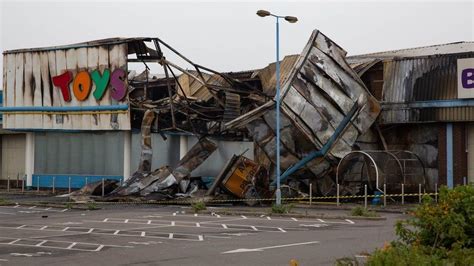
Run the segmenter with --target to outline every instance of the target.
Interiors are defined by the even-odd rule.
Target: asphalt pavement
[[[385,214],[386,220],[325,219],[286,217],[231,215],[218,215],[219,208],[211,209],[211,213],[201,214],[194,214],[190,208],[160,206],[144,208],[117,207],[91,211],[21,205],[0,207],[0,265],[289,265],[290,260],[295,259],[301,265],[333,265],[337,258],[358,256],[383,245],[385,241],[394,239],[394,222],[405,217],[401,214]]]

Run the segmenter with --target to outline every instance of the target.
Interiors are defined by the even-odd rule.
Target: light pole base
[[[276,197],[276,205],[279,206],[281,205],[281,190],[278,188],[275,193]]]

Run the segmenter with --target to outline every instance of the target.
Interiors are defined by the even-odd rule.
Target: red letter
[[[66,72],[58,76],[53,77],[52,80],[53,84],[61,89],[64,101],[69,102],[71,101],[71,98],[69,90],[69,83],[70,83],[72,79],[72,75],[70,71],[66,71]]]
[[[119,68],[114,70],[111,76],[110,83],[112,87],[111,95],[113,99],[117,100],[118,101],[122,100],[125,96],[127,91],[124,80],[126,76],[126,74],[124,70]]]

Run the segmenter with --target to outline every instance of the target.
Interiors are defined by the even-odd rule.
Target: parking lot
[[[393,225],[399,215],[387,215],[388,220],[376,221],[341,219],[304,219],[291,217],[249,216],[225,216],[213,213],[209,214],[193,214],[190,208],[178,207],[116,207],[93,211],[75,210],[16,205],[0,207],[0,265],[169,265],[287,265],[291,259],[295,259],[302,265],[333,265],[336,258],[356,255],[383,245],[384,241],[393,240]]]

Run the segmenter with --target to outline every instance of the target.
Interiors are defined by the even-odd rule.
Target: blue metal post
[[[281,201],[280,178],[280,122],[280,74],[279,51],[279,18],[277,15],[276,20],[276,98],[276,155],[276,175],[277,180],[276,199],[276,204],[277,206],[281,205]]]
[[[453,180],[453,124],[451,123],[447,123],[446,126],[446,160],[447,166],[446,164],[447,170],[447,184],[448,188],[453,188],[454,183]]]

